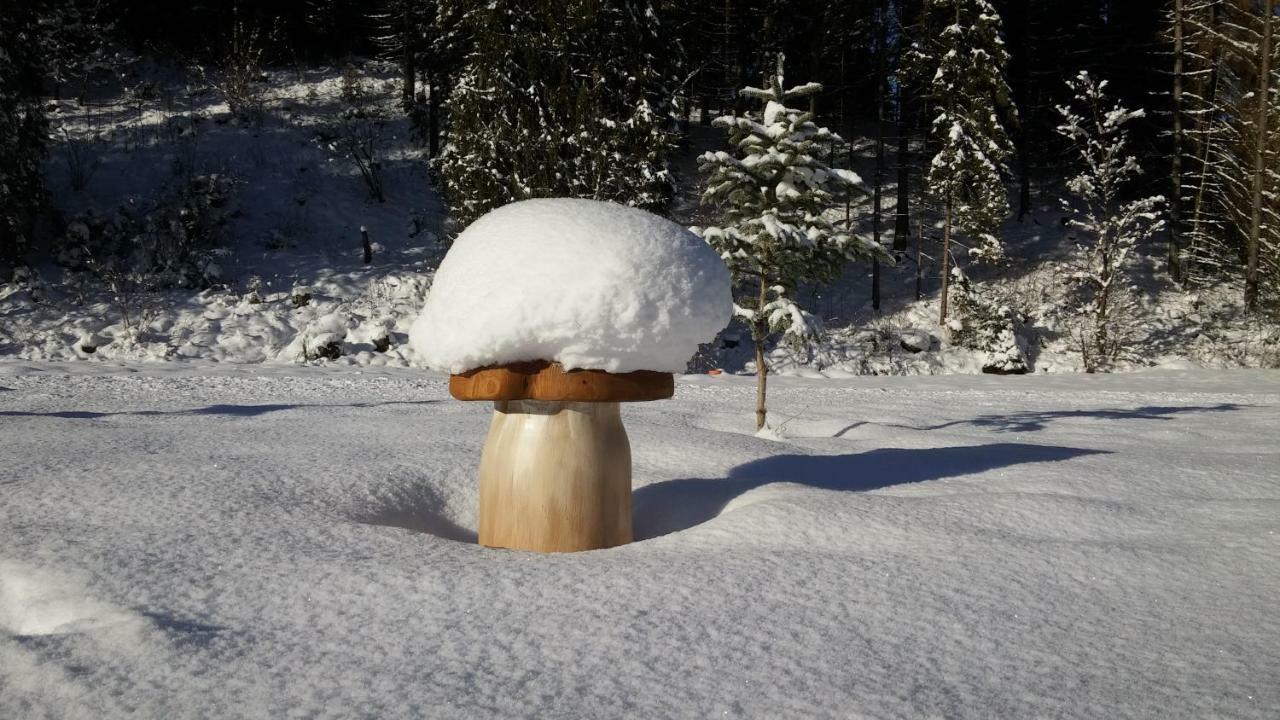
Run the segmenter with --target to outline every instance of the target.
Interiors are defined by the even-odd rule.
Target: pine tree
[[[40,97],[46,83],[60,84],[74,78],[84,64],[92,59],[93,41],[101,29],[89,4],[70,0],[25,0],[17,3],[6,3],[0,21],[0,264],[20,266],[30,245],[33,226],[47,199],[42,164],[47,152],[49,125]]]
[[[783,56],[778,54],[776,71],[767,76],[767,88],[742,88],[743,97],[762,103],[760,113],[716,118],[715,125],[727,130],[732,151],[707,152],[699,158],[700,169],[709,176],[702,202],[723,211],[724,223],[717,227],[693,228],[721,254],[741,291],[735,306],[736,315],[749,324],[755,345],[758,386],[756,419],[758,429],[765,426],[766,412],[765,399],[768,368],[765,358],[766,342],[777,333],[800,340],[816,332],[817,320],[799,304],[798,291],[803,283],[823,283],[835,278],[849,260],[882,256],[885,252],[871,240],[859,237],[828,219],[845,195],[861,185],[861,179],[850,171],[829,167],[830,147],[843,142],[837,135],[815,124],[811,113],[788,106],[791,102],[812,96],[822,89],[816,82],[786,89]]]
[[[1058,131],[1074,146],[1082,171],[1066,183],[1075,200],[1063,202],[1064,210],[1075,216],[1070,225],[1080,231],[1070,278],[1075,290],[1080,348],[1088,373],[1106,368],[1129,351],[1132,331],[1125,314],[1131,311],[1130,272],[1135,247],[1164,226],[1158,215],[1165,198],[1154,196],[1124,202],[1123,195],[1128,185],[1143,172],[1135,157],[1129,154],[1126,124],[1145,115],[1142,110],[1130,110],[1109,100],[1105,93],[1107,82],[1095,80],[1085,71],[1067,84],[1075,95],[1074,107],[1059,107],[1063,122]]]
[[[532,197],[580,197],[614,201],[651,210],[661,210],[669,199],[673,184],[666,164],[673,142],[668,126],[672,116],[671,62],[679,53],[663,48],[662,24],[653,4],[646,2],[576,0],[566,3],[497,0],[469,11],[463,18],[472,43],[460,77],[450,96],[451,129],[440,167],[454,219],[463,225],[501,204]]]
[[[954,236],[957,232],[970,240],[969,255],[972,260],[994,262],[1004,257],[997,231],[1010,210],[1004,176],[1013,148],[1000,115],[1015,116],[1004,74],[1009,57],[1001,37],[1001,19],[988,0],[926,0],[923,38],[913,44],[911,59],[917,78],[929,78],[924,91],[933,116],[930,139],[939,147],[930,164],[926,182],[929,193],[943,207],[944,217],[941,278],[942,284],[940,323],[947,323],[948,295]]]

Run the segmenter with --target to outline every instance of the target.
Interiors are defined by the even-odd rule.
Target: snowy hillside
[[[218,255],[212,287],[205,291],[132,287],[124,299],[91,273],[72,273],[49,262],[34,282],[0,284],[0,354],[30,359],[144,359],[199,358],[212,361],[298,363],[325,357],[324,347],[334,342],[345,363],[404,365],[410,360],[402,346],[441,255],[443,210],[428,178],[422,152],[409,138],[408,122],[394,106],[394,91],[382,64],[366,63],[357,76],[374,103],[385,202],[373,201],[354,162],[342,150],[337,125],[344,107],[341,70],[273,71],[263,89],[265,109],[261,125],[239,123],[213,93],[187,84],[164,68],[148,68],[138,80],[151,89],[143,96],[105,87],[83,104],[71,98],[57,102],[59,123],[79,141],[57,146],[47,164],[52,192],[71,225],[87,210],[102,218],[163,196],[187,177],[211,173],[231,180],[227,222],[230,245]],[[73,147],[91,169],[83,189],[75,190],[68,175]],[[374,255],[369,265],[362,264],[362,228],[367,230]]]
[[[0,718],[218,717],[885,717],[1274,718],[1280,705],[1280,479],[1280,376],[1262,372],[1156,372],[1090,377],[782,379],[770,387],[780,441],[751,436],[754,385],[748,377],[685,377],[672,400],[625,406],[635,459],[637,543],[606,551],[544,556],[476,547],[477,464],[491,409],[448,399],[443,376],[412,370],[90,363],[58,365],[0,362],[0,663]]]
[[[123,298],[100,280],[47,263],[34,280],[0,284],[0,355],[33,360],[159,360],[191,358],[217,362],[404,366],[419,364],[407,338],[445,249],[445,208],[428,175],[422,148],[411,139],[407,120],[395,107],[389,67],[368,61],[358,76],[383,113],[379,121],[385,202],[375,202],[332,133],[342,107],[343,77],[338,68],[272,72],[265,86],[265,118],[261,127],[237,122],[211,92],[188,89],[173,72],[154,67],[145,73],[151,91],[144,96],[106,88],[84,103],[68,98],[57,102],[59,123],[80,141],[56,146],[47,166],[56,201],[71,220],[90,209],[99,217],[162,195],[180,178],[197,171],[231,178],[234,191],[228,221],[231,244],[216,260],[218,279],[210,290],[133,288]],[[868,266],[854,263],[833,286],[808,291],[806,299],[826,325],[822,334],[801,348],[779,342],[769,360],[780,375],[839,377],[868,374],[981,373],[986,354],[945,343],[937,322],[938,286],[935,250],[926,243],[921,256],[922,299],[915,300],[917,266],[914,246],[882,274],[882,309],[872,308]],[[1280,365],[1280,328],[1236,307],[1237,287],[1182,293],[1153,261],[1140,274],[1150,299],[1138,309],[1144,349],[1131,367],[1272,367]],[[1059,211],[1046,205],[1022,222],[1008,220],[1003,230],[1010,264],[976,272],[973,278],[1014,310],[1021,319],[1019,334],[1033,371],[1078,371],[1081,361],[1061,323],[1062,261],[1072,242]],[[696,202],[703,181],[693,159],[724,142],[723,131],[695,124],[674,163],[681,190],[672,211],[676,220],[693,226],[710,220]],[[692,368],[755,372],[747,330],[736,326],[693,362]],[[69,154],[75,149],[93,169],[81,191],[71,187]],[[361,228],[367,228],[373,252],[372,264],[362,264]],[[854,168],[866,177],[872,173],[866,140]],[[867,233],[868,197],[850,208]],[[884,212],[892,213],[894,193],[888,184]]]

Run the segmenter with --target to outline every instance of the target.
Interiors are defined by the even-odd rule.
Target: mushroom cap
[[[558,363],[527,362],[477,369],[451,376],[449,388],[451,395],[458,400],[527,400],[593,402],[635,402],[670,398],[674,391],[673,376],[669,373],[642,370],[619,374],[608,373],[600,370],[564,370]]]
[[[573,199],[536,199],[510,204],[484,215],[459,235],[438,269],[422,312],[411,329],[409,342],[424,365],[455,374],[475,369],[532,361],[558,362],[565,370],[592,369],[619,375],[640,370],[681,373],[700,343],[710,341],[728,323],[732,312],[729,272],[716,252],[686,228],[644,211],[611,203]]]

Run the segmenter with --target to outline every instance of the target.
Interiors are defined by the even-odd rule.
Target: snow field
[[[440,716],[445,717],[1272,717],[1280,703],[1280,621],[1273,609],[1280,583],[1279,376],[1263,372],[1152,372],[1103,377],[776,379],[769,404],[777,441],[751,436],[752,378],[687,376],[671,401],[628,404],[624,411],[635,460],[637,544],[603,551],[546,557],[474,546],[477,464],[491,409],[448,399],[443,376],[405,370],[263,366],[0,363],[0,626],[0,717]]]

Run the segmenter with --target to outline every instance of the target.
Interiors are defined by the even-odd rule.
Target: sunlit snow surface
[[[774,441],[753,436],[753,378],[685,378],[671,401],[624,406],[635,457],[637,544],[606,551],[546,557],[474,546],[477,464],[491,409],[448,399],[443,376],[412,371],[235,367],[2,364],[0,384],[0,718],[346,717],[871,718],[904,717],[1278,717],[1280,696],[1280,374],[1261,372],[1138,373],[1121,376],[876,378],[770,383]]]

